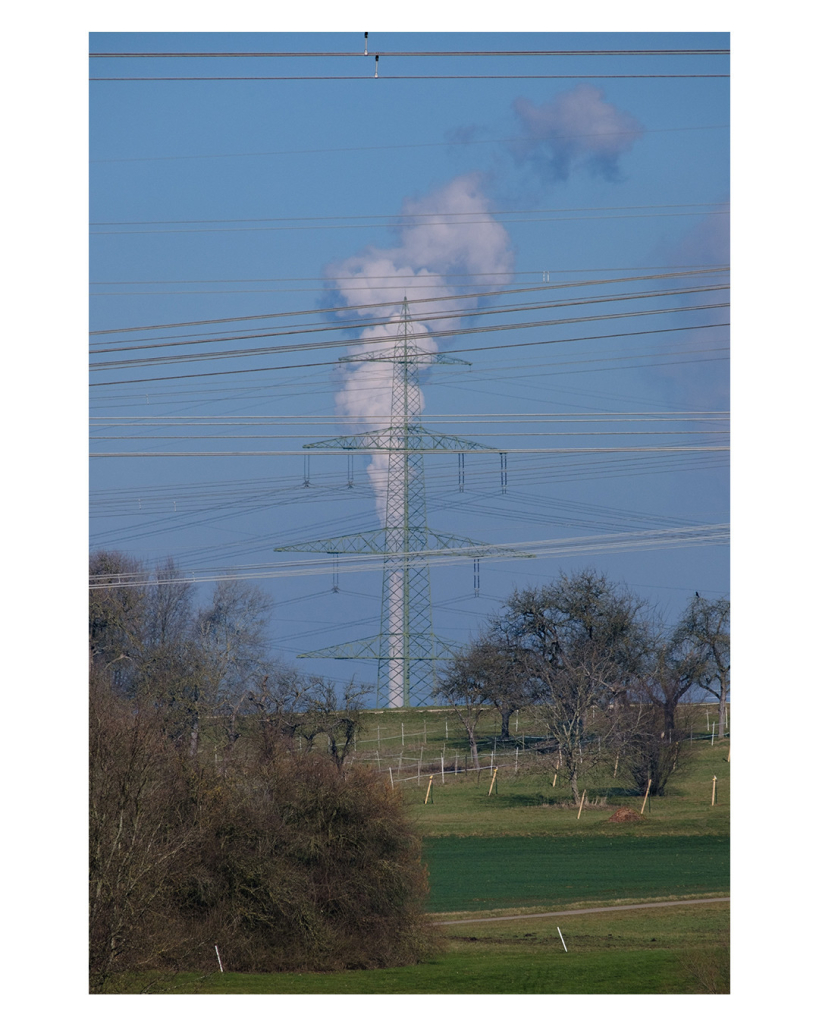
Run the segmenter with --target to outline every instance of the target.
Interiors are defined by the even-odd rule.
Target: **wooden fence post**
[[[642,815],[644,811],[646,803],[648,799],[651,783],[652,779],[649,779],[640,814]]]

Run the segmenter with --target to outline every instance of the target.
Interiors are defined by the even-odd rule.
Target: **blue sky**
[[[282,563],[298,560],[273,548],[303,540],[376,528],[379,512],[364,456],[301,454],[309,440],[361,430],[384,410],[384,381],[340,370],[336,362],[361,335],[369,301],[395,314],[405,291],[417,330],[424,336],[423,309],[453,313],[447,327],[508,327],[433,340],[438,349],[470,361],[471,368],[435,368],[422,379],[425,425],[509,451],[504,494],[497,455],[467,455],[462,492],[455,455],[426,460],[430,527],[492,543],[530,545],[537,559],[481,562],[480,594],[475,596],[472,559],[432,571],[436,631],[463,643],[511,591],[591,564],[630,586],[672,620],[696,591],[711,598],[730,591],[726,543],[653,547],[659,532],[702,529],[706,538],[729,519],[728,426],[729,87],[727,77],[627,77],[638,75],[726,75],[726,56],[392,57],[392,51],[725,49],[725,33],[370,33],[365,57],[363,33],[93,33],[91,52],[344,52],[346,57],[91,59],[91,77],[322,76],[321,80],[90,82],[90,331],[93,361],[137,361],[91,372],[91,453],[90,476],[91,546],[120,549],[151,562],[173,556],[182,570],[204,577],[260,566],[258,582],[274,596],[273,646],[283,657],[372,634],[379,628],[380,573],[342,574],[335,594],[331,575],[280,574]],[[374,664],[305,659],[304,670],[370,682]],[[594,538],[600,549],[561,557],[544,553],[555,540]],[[339,343],[326,351],[275,353],[271,348],[319,340]],[[577,77],[406,79],[400,75],[545,75]],[[273,338],[261,334],[308,324],[339,329]],[[144,363],[183,352],[205,360]],[[512,303],[540,305],[521,312],[487,312]],[[511,327],[549,319],[574,323]]]

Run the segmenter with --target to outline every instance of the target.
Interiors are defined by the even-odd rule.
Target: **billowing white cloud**
[[[620,176],[619,160],[643,134],[644,128],[637,119],[604,100],[602,90],[589,85],[578,85],[572,89],[558,94],[553,101],[537,106],[527,99],[519,98],[512,104],[524,131],[523,137],[512,145],[512,152],[519,161],[528,162],[546,179],[552,181],[566,180],[571,172],[581,167],[614,181]]]
[[[389,345],[378,340],[397,336],[404,295],[409,299],[413,333],[421,348],[433,354],[439,350],[429,331],[451,328],[459,323],[458,311],[477,306],[478,299],[461,299],[453,281],[453,275],[484,275],[470,279],[468,291],[479,291],[510,282],[514,258],[506,229],[491,216],[479,173],[460,176],[422,197],[405,200],[401,213],[403,223],[397,245],[390,249],[371,247],[326,269],[328,281],[356,315],[372,315],[390,322],[365,328],[350,353],[389,352]],[[363,362],[359,364],[345,364],[336,401],[337,413],[351,429],[371,429],[388,426],[391,406],[393,363]],[[382,515],[386,491],[386,455],[374,454],[368,471]],[[423,324],[424,311],[439,315],[452,310],[453,316]],[[435,298],[442,301],[413,306],[413,300]],[[385,303],[376,311],[363,308],[370,303]],[[423,395],[418,399],[423,409]]]

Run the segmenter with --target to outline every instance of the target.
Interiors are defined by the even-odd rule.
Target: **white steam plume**
[[[357,315],[374,315],[392,322],[364,329],[351,352],[359,356],[371,351],[387,352],[391,346],[377,340],[396,336],[404,295],[409,299],[441,298],[440,303],[425,303],[416,313],[410,304],[413,334],[421,347],[434,354],[439,348],[422,321],[424,309],[436,313],[477,306],[478,299],[462,300],[450,279],[455,274],[490,275],[473,279],[468,290],[473,291],[504,285],[511,280],[513,256],[507,231],[488,213],[488,201],[482,190],[478,172],[458,177],[421,198],[404,201],[398,245],[389,249],[370,248],[327,269],[328,280]],[[383,428],[389,424],[393,366],[386,362],[345,365],[341,387],[336,397],[336,410],[346,427],[354,430]],[[387,481],[387,453],[374,453],[368,471],[383,522]],[[450,318],[435,321],[435,330],[449,329],[460,322],[456,313]],[[375,312],[361,308],[371,303],[387,303]]]

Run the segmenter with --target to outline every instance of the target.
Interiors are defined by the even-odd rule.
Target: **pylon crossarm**
[[[372,531],[367,531],[351,535],[314,540],[288,545],[276,547],[275,551],[321,552],[327,554],[382,554],[386,552],[384,530],[379,529]]]
[[[376,450],[387,446],[384,440],[389,438],[389,428],[382,430],[365,432],[360,434],[337,437],[303,445],[304,449],[353,450]]]
[[[471,539],[427,530],[423,548],[388,550],[385,530],[379,529],[355,534],[314,540],[276,547],[274,551],[314,552],[339,555],[358,554],[389,555],[394,558],[412,561],[429,558],[433,559],[440,554],[477,558],[501,557],[506,558],[534,558],[534,554],[508,547],[487,544]]]
[[[454,452],[479,451],[486,451],[497,452],[497,448],[456,436],[430,431],[420,426],[414,425],[409,432],[410,445],[414,450],[427,451],[446,450]]]
[[[334,645],[314,651],[297,654],[297,658],[319,658],[373,660],[384,660],[385,656],[379,649],[379,644],[381,639],[380,635],[356,641],[351,641],[344,644]],[[427,662],[452,659],[458,652],[460,646],[435,636],[434,640],[435,648],[431,653],[420,655],[413,655],[411,660],[415,662]]]
[[[297,658],[317,658],[379,660],[379,649],[380,635],[360,640],[338,645],[334,645],[314,651],[298,654]]]
[[[337,361],[345,363],[356,362],[385,362],[394,363],[406,358],[421,366],[425,364],[436,365],[459,365],[472,366],[470,362],[456,357],[443,355],[439,353],[424,352],[422,349],[408,352],[406,357],[392,353],[379,355],[371,353],[343,356]]]
[[[303,445],[304,449],[342,450],[351,451],[355,450],[405,452],[446,451],[456,452],[479,451],[497,452],[496,448],[456,436],[429,431],[413,423],[406,430],[393,427],[351,435],[332,438]]]
[[[534,554],[508,547],[487,544],[467,538],[430,531],[428,533],[428,549],[426,553],[435,556],[436,550],[445,551],[450,555],[457,554],[465,557],[482,558],[500,557],[507,558],[535,558]],[[434,542],[435,547],[429,542]]]

